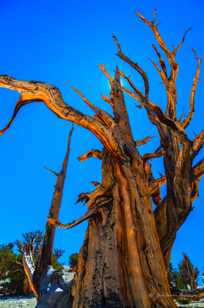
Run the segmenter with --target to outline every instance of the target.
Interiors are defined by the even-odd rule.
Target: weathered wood
[[[48,220],[51,219],[58,220],[60,211],[63,194],[64,185],[66,176],[68,163],[70,152],[70,148],[73,131],[73,126],[69,134],[67,148],[64,160],[62,166],[61,170],[58,174],[54,192],[50,209],[49,210],[48,219],[45,230],[44,238],[40,252],[35,265],[35,270],[33,274],[33,282],[35,286],[38,293],[39,293],[39,289],[42,277],[46,272],[47,274],[48,267],[52,265],[52,258],[54,242],[55,234],[55,229],[56,229],[55,225],[51,225]]]
[[[58,210],[54,207],[48,221],[44,250],[42,252],[38,273],[42,273],[49,263],[55,227],[71,228],[85,220],[89,220],[86,237],[80,253],[77,273],[72,290],[73,307],[127,307],[148,308],[153,307],[173,308],[175,304],[171,295],[167,275],[167,266],[172,247],[178,231],[192,210],[192,203],[197,198],[200,178],[204,173],[204,163],[202,159],[195,165],[194,160],[204,143],[204,134],[203,130],[193,141],[187,136],[186,127],[190,124],[194,113],[195,95],[199,79],[201,62],[196,54],[197,66],[191,90],[189,114],[183,122],[177,116],[177,87],[176,83],[179,66],[176,60],[176,55],[184,43],[187,31],[178,45],[170,51],[161,35],[156,24],[138,13],[139,18],[152,30],[159,47],[152,45],[160,64],[153,63],[165,86],[167,99],[167,105],[165,111],[149,98],[150,83],[147,74],[138,63],[124,54],[117,38],[113,36],[117,47],[117,55],[140,74],[144,83],[144,93],[136,86],[130,77],[116,68],[114,78],[109,74],[104,65],[99,66],[108,79],[111,87],[110,97],[102,97],[111,105],[113,112],[113,117],[92,103],[76,88],[73,89],[96,114],[92,116],[85,115],[65,103],[59,90],[54,86],[40,82],[19,81],[9,76],[0,75],[0,87],[18,91],[20,95],[20,99],[16,106],[13,116],[6,127],[0,131],[2,134],[9,128],[21,107],[33,101],[41,101],[60,118],[77,124],[89,130],[97,137],[104,147],[103,152],[93,150],[81,156],[79,160],[85,160],[91,157],[96,157],[102,160],[102,183],[95,183],[96,189],[89,193],[81,193],[78,200],[86,202],[88,209],[86,214],[72,223],[64,224],[58,221]],[[140,107],[146,110],[149,120],[158,130],[160,141],[160,147],[155,152],[142,155],[138,152],[137,146],[146,142],[148,138],[138,143],[134,141],[125,101],[124,93],[127,93],[138,102]],[[165,175],[158,179],[154,179],[149,159],[163,157]],[[167,186],[167,196],[161,197],[160,188],[163,184]],[[119,79],[124,77],[131,89],[122,86]],[[163,51],[168,61],[169,66],[165,62],[159,50]],[[152,200],[156,205],[156,209],[153,213]],[[167,67],[171,68],[169,75]],[[39,282],[39,275],[35,281]],[[64,180],[60,181],[62,186]]]
[[[45,302],[41,297],[46,295],[41,292],[43,282],[52,264],[53,247],[54,243],[56,225],[50,224],[50,220],[58,221],[62,198],[66,174],[67,172],[68,161],[70,152],[70,148],[71,140],[73,132],[73,126],[69,134],[67,148],[65,157],[62,166],[60,173],[54,173],[57,177],[55,188],[51,205],[49,210],[48,219],[46,224],[45,231],[42,243],[37,255],[34,254],[33,247],[29,247],[25,246],[25,248],[19,241],[19,247],[22,253],[23,266],[30,288],[37,299],[38,302]],[[53,295],[51,291],[50,294],[45,296],[47,300],[54,298],[54,293]],[[54,271],[52,275],[55,275]],[[60,290],[62,288],[59,286]],[[67,288],[65,287],[65,288],[67,292]],[[64,306],[58,306],[63,307]]]

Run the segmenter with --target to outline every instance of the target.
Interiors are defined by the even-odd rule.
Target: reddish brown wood
[[[178,74],[179,66],[176,60],[176,55],[183,45],[187,31],[178,46],[172,49],[168,48],[158,29],[157,23],[149,21],[142,15],[138,14],[140,20],[146,24],[152,31],[159,47],[153,46],[160,65],[153,61],[153,64],[161,78],[166,91],[167,103],[165,111],[149,98],[150,83],[147,74],[138,63],[134,61],[124,53],[118,40],[114,35],[118,55],[122,61],[131,66],[142,78],[144,85],[144,93],[136,86],[130,77],[116,68],[114,78],[109,74],[104,65],[99,66],[109,80],[111,89],[110,97],[105,96],[102,98],[112,106],[113,116],[93,104],[77,88],[73,89],[96,114],[88,116],[65,104],[60,92],[56,87],[44,83],[36,82],[20,81],[8,76],[0,75],[0,87],[18,91],[20,95],[20,99],[16,106],[13,116],[9,123],[1,132],[2,134],[9,128],[21,107],[33,101],[42,102],[60,118],[77,124],[89,130],[97,137],[104,147],[103,152],[92,150],[80,157],[81,162],[93,156],[102,160],[102,184],[96,183],[96,189],[89,193],[82,193],[78,199],[86,201],[88,209],[86,214],[72,223],[64,224],[58,221],[58,210],[51,215],[47,227],[47,237],[45,241],[44,257],[40,260],[39,273],[46,268],[50,258],[50,252],[54,236],[53,230],[56,226],[69,229],[85,220],[89,220],[86,237],[79,256],[79,263],[72,292],[72,307],[156,307],[176,307],[171,295],[166,271],[171,251],[177,232],[188,216],[192,209],[192,203],[198,195],[200,177],[204,174],[204,164],[203,159],[194,166],[194,159],[204,144],[203,131],[191,142],[185,129],[191,122],[194,112],[195,95],[200,73],[200,60],[196,54],[197,67],[190,94],[190,110],[185,120],[181,121],[177,116],[177,89],[176,82]],[[128,94],[135,99],[141,108],[145,108],[149,119],[158,131],[160,139],[160,147],[156,151],[141,156],[137,150],[138,146],[145,143],[148,139],[136,143],[133,138],[125,100],[124,93]],[[153,177],[149,159],[163,157],[165,175],[158,179]],[[161,185],[167,185],[167,195],[162,199],[160,192]],[[125,78],[130,88],[121,86],[120,78]],[[160,48],[165,55],[169,65],[163,59]],[[156,204],[156,209],[153,213],[152,200]]]

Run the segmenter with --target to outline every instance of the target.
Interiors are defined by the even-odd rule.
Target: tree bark
[[[158,238],[149,196],[146,189],[144,171],[142,165],[135,168],[135,163],[126,162],[122,165],[109,155],[104,155],[103,164],[104,185],[107,178],[114,181],[113,187],[111,192],[112,196],[112,201],[104,208],[100,209],[94,217],[90,220],[83,247],[80,252],[77,274],[73,291],[73,307],[173,307],[175,306],[170,294],[166,270]]]
[[[9,124],[0,133],[3,134],[11,125],[21,107],[33,101],[37,102],[41,101],[54,113],[60,118],[77,124],[89,130],[97,137],[104,147],[103,153],[94,149],[80,157],[81,162],[91,157],[102,159],[102,184],[95,183],[97,188],[92,192],[81,194],[79,200],[87,201],[88,211],[83,217],[71,223],[65,224],[59,223],[56,219],[58,215],[57,211],[48,222],[54,227],[47,226],[48,235],[53,241],[54,233],[49,231],[54,229],[55,225],[69,229],[89,218],[88,228],[85,241],[80,253],[77,273],[72,291],[73,303],[72,308],[95,307],[132,307],[143,308],[158,307],[173,308],[175,304],[171,295],[167,275],[167,267],[172,246],[178,230],[188,216],[192,208],[192,201],[198,196],[198,185],[201,177],[204,173],[204,163],[203,159],[194,166],[193,161],[204,144],[204,130],[191,142],[185,129],[191,121],[194,113],[195,94],[199,78],[201,61],[196,54],[197,67],[191,90],[189,112],[184,122],[178,119],[176,110],[178,101],[176,83],[179,67],[176,61],[176,55],[184,43],[187,31],[178,46],[170,50],[160,34],[155,21],[149,21],[139,13],[139,18],[151,28],[159,46],[168,61],[167,66],[157,47],[153,45],[154,50],[159,61],[160,68],[153,60],[153,64],[161,78],[166,91],[167,103],[165,111],[149,99],[150,85],[146,72],[123,52],[117,39],[114,35],[114,40],[117,46],[117,55],[140,75],[144,84],[144,93],[134,84],[132,80],[117,68],[113,79],[103,65],[99,66],[110,82],[111,92],[109,97],[103,97],[112,107],[113,116],[93,104],[76,88],[73,89],[94,112],[93,116],[85,115],[65,103],[59,90],[54,86],[40,82],[22,81],[0,74],[0,87],[17,91],[21,94]],[[157,129],[160,137],[160,144],[159,151],[141,156],[136,147],[146,141],[137,143],[133,138],[129,119],[124,98],[124,92],[129,94],[133,98],[147,111],[148,118]],[[148,159],[160,157],[164,159],[165,176],[159,179],[154,179]],[[167,194],[162,200],[160,192],[160,185],[167,184]],[[131,89],[123,87],[120,82],[120,75],[126,80]],[[51,242],[48,250],[44,249],[48,261]],[[157,207],[154,213],[152,207],[152,200]]]

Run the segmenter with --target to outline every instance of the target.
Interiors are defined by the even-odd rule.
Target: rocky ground
[[[34,308],[36,304],[36,302],[35,298],[8,298],[6,299],[0,299],[0,308]]]
[[[0,299],[0,308],[34,308],[36,303],[36,302],[35,298],[25,298],[21,297],[23,298],[14,298]],[[186,305],[181,305],[178,307],[182,308],[186,307],[193,308],[204,308],[204,302],[196,302]]]
[[[190,308],[204,308],[204,302],[192,302],[192,303],[184,305],[184,304],[177,305],[179,306],[177,307],[183,308],[187,307]]]
[[[6,298],[0,297],[0,308],[34,308],[36,305],[36,301],[34,297],[10,297]],[[69,272],[69,268],[68,267],[64,267],[63,273],[63,277],[66,282],[68,282],[72,280],[74,276],[74,274],[73,272]]]

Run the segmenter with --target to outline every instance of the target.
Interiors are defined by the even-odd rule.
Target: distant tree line
[[[12,243],[5,245],[0,245],[0,296],[5,296],[16,295],[14,296],[23,295],[31,295],[32,293],[23,268],[22,252],[22,248],[27,248],[31,250],[34,256],[38,255],[42,246],[43,238],[43,233],[40,231],[35,231],[33,232],[29,232],[22,235],[23,240],[21,241],[18,240]],[[64,254],[64,251],[60,249],[54,249],[52,256],[52,265],[54,268],[59,270],[63,268],[62,264],[59,261],[60,257]],[[69,258],[69,264],[71,269],[74,270],[76,269],[77,259],[77,254],[72,254]]]

